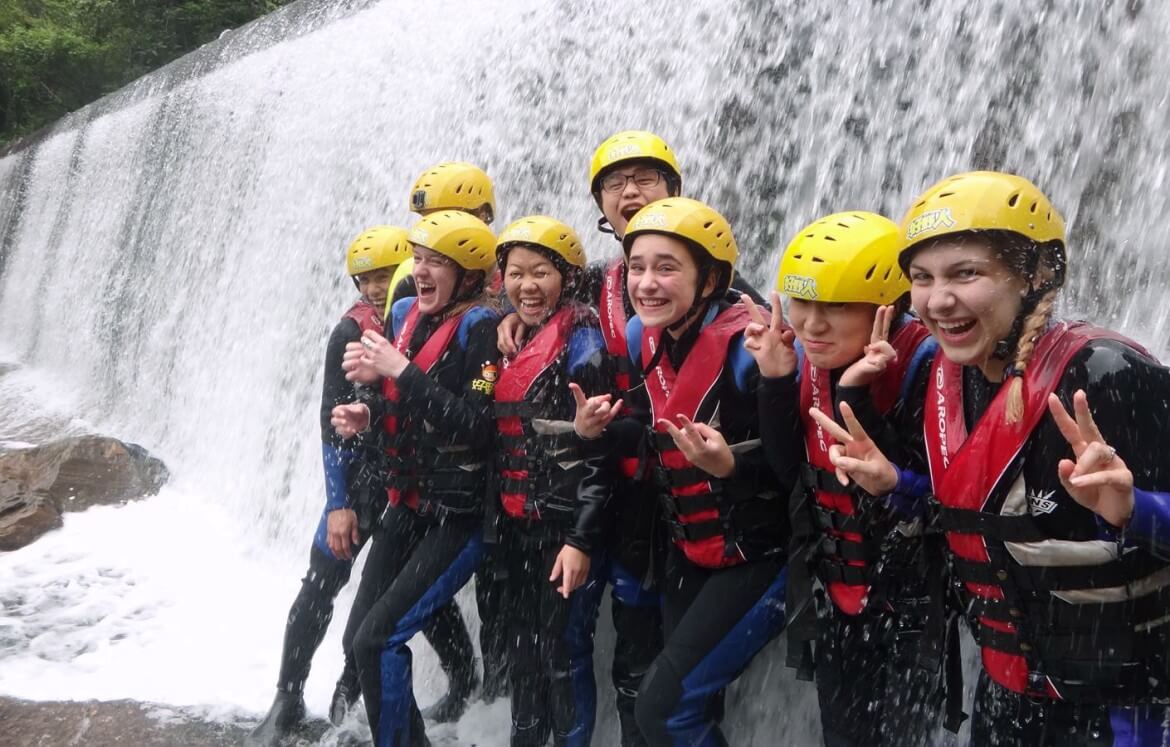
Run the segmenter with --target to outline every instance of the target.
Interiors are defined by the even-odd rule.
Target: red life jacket
[[[625,308],[624,261],[619,258],[614,260],[607,266],[598,306],[602,334],[606,347],[615,366],[615,382],[618,392],[628,392],[632,385],[631,369],[626,332],[628,319]],[[622,476],[628,479],[636,479],[639,472],[639,460],[635,457],[624,457],[619,460],[619,470]]]
[[[420,433],[408,433],[401,420],[406,420],[410,417],[402,412],[397,385],[393,379],[383,378],[383,394],[388,403],[388,412],[383,421],[389,444],[385,450],[389,458],[388,500],[393,507],[403,504],[419,513],[426,513],[437,510],[441,506],[420,495],[418,487],[427,483],[429,474],[438,468],[473,462],[460,452],[438,453],[426,448],[426,436]],[[430,336],[413,357],[408,347],[420,317],[417,299],[414,299],[393,345],[425,373],[429,372],[447,350],[458,329],[463,317],[462,313],[445,320]]]
[[[562,365],[573,328],[575,309],[566,305],[552,315],[512,361],[505,360],[495,391],[495,410],[501,449],[497,463],[500,479],[500,500],[506,514],[515,518],[543,519],[542,512],[557,512],[562,518],[571,517],[576,504],[576,487],[581,475],[562,468],[561,463],[579,461],[576,436],[571,428],[556,434],[537,432],[533,419],[548,415],[548,405],[536,400],[537,384],[553,366]]]
[[[739,336],[750,321],[746,308],[738,304],[725,310],[701,330],[680,371],[675,371],[666,355],[659,356],[657,365],[646,375],[646,387],[651,406],[653,451],[657,464],[654,471],[668,517],[673,541],[693,564],[707,568],[724,568],[745,562],[737,544],[737,535],[744,527],[741,519],[732,508],[745,508],[744,504],[761,496],[736,496],[724,490],[731,483],[716,478],[693,465],[676,446],[669,433],[658,421],[663,418],[675,424],[680,414],[700,423],[700,409],[718,392],[714,391],[728,359],[731,341]],[[649,328],[642,330],[641,361],[653,360],[665,330]]]
[[[805,490],[813,493],[816,503],[814,521],[824,535],[819,545],[821,561],[818,565],[818,573],[836,607],[848,615],[859,615],[866,605],[871,583],[869,566],[878,558],[877,544],[883,538],[865,535],[867,526],[854,495],[840,486],[829,458],[829,448],[837,442],[807,414],[812,406],[828,413],[833,411],[831,372],[811,365],[805,356],[801,368],[800,410],[807,456],[811,469],[807,470],[803,479]],[[922,322],[912,320],[900,326],[890,341],[897,354],[896,362],[871,384],[870,393],[875,409],[884,416],[890,411],[900,398],[903,384],[920,345],[930,337]]]
[[[1128,702],[1150,696],[1150,685],[1143,666],[1143,624],[1166,614],[1163,600],[1144,611],[1160,587],[1150,576],[1167,565],[1140,550],[1119,555],[1116,542],[1062,540],[1048,536],[1032,518],[1020,473],[1020,456],[1034,430],[1047,415],[1047,399],[1057,388],[1070,360],[1091,340],[1116,340],[1144,354],[1141,346],[1115,333],[1085,324],[1061,322],[1043,333],[1023,377],[1024,415],[1017,424],[1004,424],[1008,386],[1002,386],[970,434],[964,421],[962,367],[946,359],[940,350],[935,358],[925,412],[925,437],[934,492],[941,506],[937,524],[945,531],[955,576],[963,582],[965,599],[988,675],[1005,688],[1030,696],[1094,702]]]
[[[362,333],[372,330],[382,333],[384,325],[381,309],[361,298],[341,317],[352,319],[358,326]]]

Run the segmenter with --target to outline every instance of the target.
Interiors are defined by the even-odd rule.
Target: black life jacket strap
[[[998,515],[977,511],[940,507],[937,512],[936,527],[944,531],[975,534],[1006,542],[1036,542],[1051,538],[1036,525],[1031,515]]]

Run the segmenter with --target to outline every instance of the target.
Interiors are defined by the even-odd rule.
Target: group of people
[[[613,677],[622,746],[723,745],[723,692],[785,627],[788,665],[816,684],[825,745],[927,745],[964,722],[959,623],[971,632],[983,656],[970,728],[974,745],[1170,745],[1170,494],[1170,461],[1160,453],[1157,434],[1170,422],[1170,376],[1141,346],[1117,333],[1053,316],[1068,264],[1063,219],[1042,192],[1025,178],[995,171],[953,175],[921,193],[898,224],[874,212],[844,211],[814,220],[788,243],[768,302],[736,275],[739,252],[731,225],[715,208],[683,195],[683,172],[667,142],[647,131],[624,131],[602,142],[592,157],[588,184],[604,231],[621,242],[621,257],[590,264],[577,232],[555,217],[527,215],[493,235],[494,192],[486,173],[468,163],[442,163],[422,174],[410,192],[413,228],[370,228],[347,251],[347,268],[361,297],[334,328],[327,348],[321,417],[327,500],[302,588],[289,613],[277,698],[252,740],[276,745],[305,714],[301,691],[354,557],[368,540],[371,547],[343,639],[346,660],[329,715],[338,724],[360,695],[378,747],[425,745],[425,723],[458,720],[473,695],[511,698],[511,745],[590,745],[596,710],[592,640],[602,593],[611,587],[615,642]],[[450,689],[424,711],[414,699],[409,640],[420,630],[435,649]],[[471,640],[453,596],[473,577],[481,627],[482,687]]]

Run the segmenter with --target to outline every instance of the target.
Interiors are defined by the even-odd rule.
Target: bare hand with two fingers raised
[[[734,473],[735,465],[734,456],[721,433],[707,424],[693,422],[681,413],[677,417],[682,427],[677,427],[665,418],[657,421],[665,427],[679,449],[691,464],[718,478],[728,478]]]
[[[1048,404],[1049,410],[1061,433],[1074,451],[1075,461],[1063,458],[1058,464],[1058,476],[1064,488],[1077,503],[1094,512],[1111,525],[1120,528],[1127,525],[1133,513],[1135,500],[1133,474],[1113,447],[1109,447],[1091,415],[1085,392],[1079,389],[1073,396],[1074,417],[1069,414],[1055,394],[1049,394]]]
[[[829,447],[829,458],[835,469],[837,479],[844,485],[849,485],[850,479],[872,496],[883,496],[893,491],[898,485],[898,472],[868,435],[847,403],[842,403],[839,407],[847,428],[843,428],[830,417],[817,408],[810,408],[809,413],[824,430],[838,442]]]

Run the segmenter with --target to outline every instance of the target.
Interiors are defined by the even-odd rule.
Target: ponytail
[[[1059,288],[1052,288],[1043,293],[1032,312],[1022,322],[1015,359],[1007,371],[1010,378],[1005,414],[1005,424],[1011,425],[1020,422],[1024,412],[1023,391],[1023,376],[1034,350],[1036,342],[1050,320]]]

